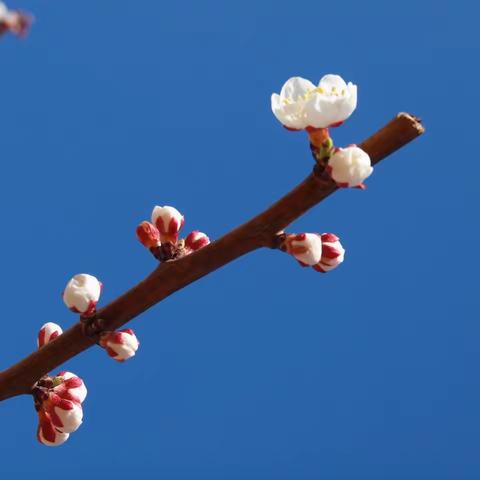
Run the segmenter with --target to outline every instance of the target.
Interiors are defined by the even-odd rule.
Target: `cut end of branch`
[[[373,164],[375,164],[413,140],[424,133],[425,130],[419,118],[405,112],[401,112],[386,125],[375,134],[362,143],[360,147],[370,155]]]
[[[408,122],[414,130],[415,129],[418,133],[416,134],[420,135],[424,133],[425,132],[425,128],[422,123],[421,118],[417,117],[406,112],[401,112],[397,114],[397,119],[399,119]]]

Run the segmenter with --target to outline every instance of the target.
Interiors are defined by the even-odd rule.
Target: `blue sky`
[[[136,358],[122,366],[110,360],[101,349],[91,349],[65,366],[83,377],[89,389],[83,426],[58,450],[35,443],[35,412],[30,397],[18,398],[0,403],[0,477],[23,480],[75,469],[68,478],[215,479],[479,479],[480,327],[478,320],[478,126],[478,8],[472,1],[374,2],[193,1],[113,0],[70,2],[19,0],[9,4],[32,11],[38,19],[27,41],[4,37],[0,43],[1,100],[0,206],[3,223],[0,282],[4,331],[0,367],[5,368],[33,350],[38,327],[50,320],[67,327],[77,319],[64,308],[59,295],[68,279],[77,272],[90,272],[104,281],[103,305],[113,299],[154,269],[154,262],[135,240],[135,228],[155,204],[177,206],[186,216],[185,232],[200,228],[214,239],[261,210],[298,183],[313,167],[304,134],[285,132],[271,114],[269,97],[290,76],[299,75],[316,80],[326,73],[337,73],[359,85],[359,107],[347,124],[333,133],[337,146],[363,140],[401,110],[422,116],[428,133],[379,165],[368,182],[368,191],[340,191],[292,225],[292,231],[331,231],[340,235],[348,253],[344,265],[326,276],[303,270],[281,252],[259,251],[239,260],[167,299],[131,323],[142,343]]]

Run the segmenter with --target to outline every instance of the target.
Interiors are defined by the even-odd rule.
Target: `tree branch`
[[[268,209],[204,248],[175,261],[162,263],[143,281],[99,311],[97,316],[104,320],[105,330],[115,330],[171,294],[241,256],[261,247],[274,247],[276,235],[301,215],[335,191],[337,187],[333,181],[317,175],[315,170],[304,181]],[[9,368],[0,373],[0,401],[18,395],[31,393],[32,385],[46,374],[71,358],[95,344],[97,339],[88,337],[83,334],[81,323],[79,322],[56,339]],[[370,155],[373,165],[422,134],[424,130],[419,119],[405,113],[400,113],[384,127],[359,146]]]

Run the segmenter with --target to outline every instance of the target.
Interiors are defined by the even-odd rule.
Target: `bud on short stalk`
[[[101,282],[94,276],[87,274],[77,274],[68,283],[63,294],[63,299],[68,308],[74,312],[79,313],[86,317],[91,316],[95,313],[97,303],[101,294],[102,286]]]
[[[133,330],[129,329],[113,332],[105,332],[100,339],[100,345],[107,351],[108,355],[117,361],[122,362],[134,356],[139,346],[139,342]]]

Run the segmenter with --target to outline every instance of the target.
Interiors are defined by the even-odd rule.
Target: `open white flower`
[[[357,87],[349,81],[348,85],[339,75],[328,74],[322,77],[317,87],[308,80],[298,77],[292,77],[285,83],[279,95],[274,93],[271,98],[272,111],[278,120],[287,128],[300,130],[308,127],[319,128],[325,128],[338,125],[345,121],[355,110],[357,103]]]
[[[327,171],[339,187],[363,187],[363,181],[370,176],[373,171],[369,155],[359,147],[353,145],[348,147],[336,149],[334,153],[330,158],[328,162]]]

